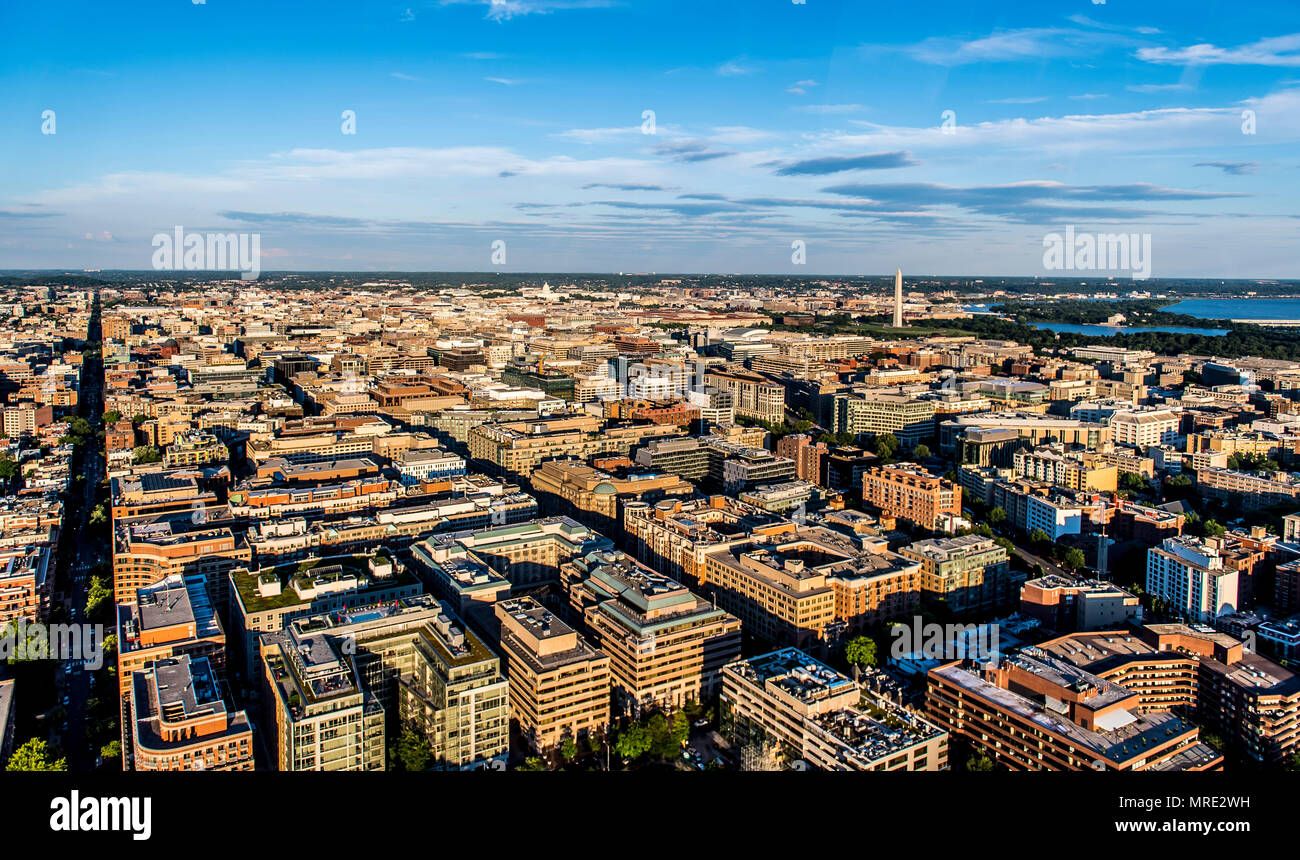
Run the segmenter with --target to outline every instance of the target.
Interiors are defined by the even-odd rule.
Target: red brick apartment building
[[[862,498],[864,502],[896,517],[930,529],[938,529],[944,516],[959,517],[961,512],[961,489],[947,480],[933,476],[915,465],[873,466],[864,471],[862,477]]]

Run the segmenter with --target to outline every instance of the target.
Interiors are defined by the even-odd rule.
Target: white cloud
[[[1180,48],[1150,47],[1139,48],[1137,58],[1151,63],[1165,65],[1257,65],[1279,67],[1300,67],[1300,32],[1261,40],[1234,48],[1222,48],[1209,43],[1201,43]]]
[[[720,65],[717,69],[717,74],[726,77],[743,76],[752,74],[757,71],[757,68],[749,64],[746,58],[742,57],[736,59],[730,60]]]

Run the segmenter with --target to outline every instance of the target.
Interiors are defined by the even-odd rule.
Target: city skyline
[[[0,269],[149,269],[155,235],[176,230],[260,235],[260,271],[720,272],[811,275],[905,272],[1053,277],[1044,264],[1045,237],[1067,231],[1149,237],[1151,278],[1286,278],[1293,262],[1295,144],[1300,137],[1300,11],[1269,2],[1220,18],[1208,4],[1149,3],[1139,10],[1093,2],[1055,11],[1012,2],[991,10],[936,2],[932,14],[835,2],[769,3],[744,14],[677,3],[446,0],[356,9],[337,3],[314,4],[310,16],[238,2],[178,4],[143,15],[91,4],[8,10],[0,155],[25,170],[8,174],[0,202]],[[1129,270],[1069,272],[1128,281]]]

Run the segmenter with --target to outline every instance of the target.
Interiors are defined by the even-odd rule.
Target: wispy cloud
[[[733,155],[735,152],[712,149],[708,140],[687,140],[666,141],[657,145],[655,149],[656,153],[670,157],[677,161],[691,163],[707,161]]]
[[[515,86],[526,82],[519,79],[513,79],[497,77],[485,77],[484,80],[490,82],[500,84],[506,86]]]
[[[1224,173],[1234,175],[1243,175],[1256,173],[1259,167],[1259,162],[1251,161],[1240,162],[1232,161],[1208,161],[1206,162],[1198,162],[1193,166],[1202,167],[1212,167],[1221,169]]]
[[[649,191],[660,192],[674,190],[672,187],[652,184],[612,183],[593,182],[581,186],[583,190],[588,190],[596,188],[603,188],[626,191]]]
[[[1194,89],[1190,84],[1184,83],[1175,83],[1171,84],[1150,84],[1130,85],[1126,87],[1128,91],[1147,94],[1152,93],[1180,91],[1186,91]]]
[[[806,93],[808,89],[817,86],[818,82],[812,79],[796,81],[794,84],[787,88],[786,92],[802,95]]]
[[[487,7],[485,19],[501,22],[517,17],[533,14],[547,14],[558,11],[605,8],[615,5],[613,0],[440,0],[440,5],[478,5]]]
[[[794,110],[805,113],[830,115],[854,113],[859,112],[865,109],[863,105],[859,104],[814,104],[796,106]]]
[[[741,57],[722,63],[717,69],[717,74],[726,77],[744,76],[752,74],[758,70],[757,67],[749,63],[746,57]]]
[[[1009,105],[1032,104],[1042,102],[1047,100],[1047,96],[1037,96],[1033,97],[1013,97],[998,99],[987,100],[986,103],[991,104],[1005,104]]]
[[[1084,56],[1121,44],[1134,44],[1135,37],[1113,33],[1071,28],[1049,27],[1045,28],[1024,28],[996,31],[986,36],[964,40],[950,37],[931,37],[900,50],[918,62],[944,66],[953,66],[977,63],[1031,61],[1040,62],[1044,59]],[[896,50],[895,46],[879,45],[863,45],[863,49],[869,53]]]
[[[837,156],[828,156],[797,161],[785,164],[775,171],[776,175],[786,176],[807,175],[824,175],[848,171],[890,169],[913,166],[919,163],[907,151],[895,151],[859,155]]]
[[[1256,65],[1278,67],[1300,67],[1300,32],[1261,40],[1234,48],[1224,48],[1208,43],[1201,43],[1179,48],[1155,47],[1139,48],[1136,54],[1137,58],[1152,63],[1166,65]]]
[[[864,184],[854,183],[826,187],[823,192],[861,199],[883,208],[904,206],[919,208],[951,206],[982,214],[1015,220],[1031,222],[1069,217],[1104,220],[1145,217],[1169,213],[1112,205],[1127,202],[1201,201],[1250,196],[1242,193],[1194,191],[1141,183],[1110,185],[1073,186],[1053,181],[1027,181],[1007,184],[962,187],[929,182]]]

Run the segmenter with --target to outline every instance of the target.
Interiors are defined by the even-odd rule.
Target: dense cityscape
[[[96,854],[110,847],[367,855],[391,848],[581,850],[733,851],[739,822],[771,852],[807,854],[815,833],[952,854],[993,838],[1006,850],[1131,850],[1134,835],[1181,853],[1179,839],[1288,839],[1288,783],[1300,769],[1300,210],[1300,4],[1187,0],[886,4],[844,0],[427,0],[418,3],[62,0],[0,5],[0,460],[0,752],[8,844]]]
[[[1,296],[5,448],[0,613],[8,659],[0,686],[3,757],[9,771],[362,770],[1295,771],[1300,715],[1300,477],[1300,362],[1244,355],[1156,354],[1098,336],[1079,346],[1036,346],[960,332],[962,325],[1017,325],[1008,312],[1031,301],[1041,317],[1074,309],[1096,286],[1040,283],[1032,294],[955,280],[911,283],[901,273],[860,283],[821,279],[772,287],[737,278],[658,277],[631,288],[594,276],[414,287],[402,280],[335,275],[306,290],[295,276],[177,281],[148,276],[13,277]],[[1176,299],[1121,288],[1096,312],[1162,306]]]

